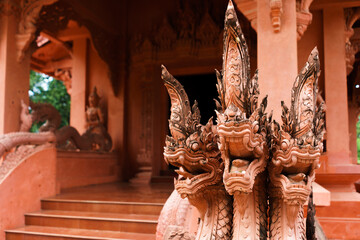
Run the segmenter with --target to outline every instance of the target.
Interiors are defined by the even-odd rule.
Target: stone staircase
[[[52,239],[56,240],[75,239],[116,239],[139,240],[154,240],[156,230],[157,220],[164,203],[167,197],[171,192],[171,188],[161,193],[153,195],[145,192],[144,196],[140,196],[141,191],[134,195],[130,192],[121,192],[121,189],[117,189],[118,192],[114,192],[112,198],[110,191],[102,194],[89,187],[88,195],[80,191],[80,195],[75,192],[62,194],[53,198],[43,199],[41,202],[41,211],[25,214],[25,226],[17,229],[6,231],[6,240],[39,240]]]
[[[337,239],[356,240],[360,239],[360,194],[355,192],[331,192],[331,202],[330,206],[324,207],[316,207],[316,215],[328,239]]]

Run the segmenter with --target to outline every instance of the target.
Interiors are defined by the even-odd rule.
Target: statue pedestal
[[[59,189],[61,190],[73,187],[87,186],[87,185],[107,183],[119,181],[120,178],[119,173],[119,168],[117,154],[113,152],[111,153],[104,153],[84,151],[65,151],[57,150],[57,181],[59,185]]]

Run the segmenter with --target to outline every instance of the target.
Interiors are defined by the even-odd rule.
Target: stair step
[[[321,207],[317,207],[316,205],[316,216],[327,217],[341,217],[360,218],[360,203],[358,202],[331,202],[331,206]]]
[[[74,211],[96,212],[111,213],[138,214],[142,214],[159,215],[164,204],[162,203],[135,202],[106,201],[80,200],[56,199],[52,199],[48,198],[41,201],[41,206],[43,210],[51,210]]]
[[[317,217],[328,239],[337,239],[356,240],[360,239],[360,218],[356,218],[334,217],[319,217],[320,216]]]
[[[52,227],[62,227],[84,229],[112,231],[134,232],[138,232],[152,234],[156,233],[156,228],[158,216],[154,215],[127,214],[113,213],[87,212],[71,211],[44,210],[40,212],[25,214],[25,225],[32,225]]]
[[[331,201],[330,206],[316,206],[316,216],[323,217],[336,217],[343,218],[341,217],[350,218],[360,218],[360,194],[355,192],[331,192]]]
[[[24,226],[26,227],[6,231],[6,239],[9,240],[57,240],[78,239],[85,240],[83,239],[94,240],[108,240],[112,239],[121,240],[155,240],[155,234],[132,233],[128,232],[108,231],[86,230],[82,229],[66,228],[53,227],[33,226]]]

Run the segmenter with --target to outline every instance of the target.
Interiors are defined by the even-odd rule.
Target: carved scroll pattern
[[[229,79],[225,83],[225,87],[226,91],[225,96],[225,105],[228,106],[233,104],[239,108],[244,112],[244,108],[241,103],[238,97],[241,94],[244,83],[240,77],[240,73],[242,72],[242,66],[238,63],[237,58],[240,54],[234,39],[230,39],[228,47],[229,49],[228,51],[229,53],[226,59],[226,68],[224,76],[225,79]]]

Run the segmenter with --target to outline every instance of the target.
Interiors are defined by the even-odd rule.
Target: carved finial
[[[320,73],[320,64],[319,60],[318,51],[316,46],[312,51],[308,58],[307,62],[296,79],[293,86],[292,93],[291,109],[292,127],[292,136],[296,138],[299,144],[309,144],[314,146],[315,142],[314,133],[314,121],[317,108],[316,105],[318,90],[318,77]]]
[[[168,91],[171,101],[171,114],[169,122],[169,126],[172,136],[176,139],[184,139],[188,137],[192,133],[197,130],[198,130],[200,121],[200,112],[197,105],[196,100],[191,110],[189,101],[185,91],[182,85],[168,72],[166,68],[162,64],[162,74],[161,76]]]
[[[232,2],[230,0],[225,14],[224,33],[223,65],[222,74],[217,73],[218,83],[218,90],[221,103],[223,110],[231,105],[235,106],[243,112],[246,112],[245,88],[250,77],[250,63],[247,45],[243,34]]]

